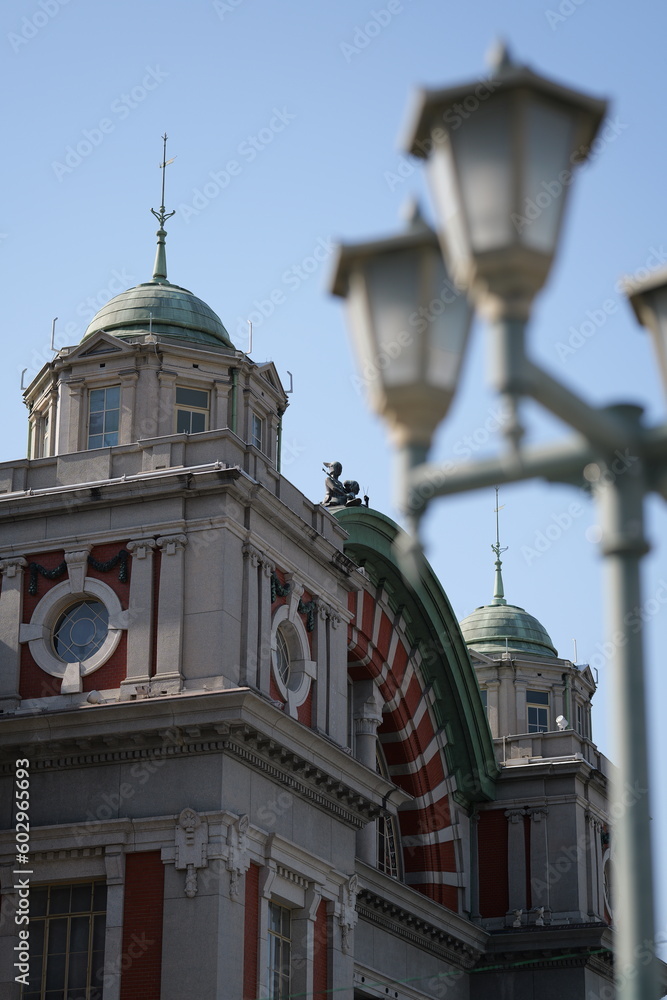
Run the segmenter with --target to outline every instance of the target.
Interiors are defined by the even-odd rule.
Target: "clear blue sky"
[[[339,460],[370,494],[373,505],[392,515],[391,454],[383,427],[369,412],[357,385],[340,302],[327,296],[331,239],[353,240],[394,230],[403,201],[416,193],[428,203],[420,166],[401,155],[397,142],[413,88],[475,78],[485,72],[484,56],[495,37],[504,35],[518,58],[580,89],[610,98],[616,137],[579,174],[571,196],[561,249],[549,286],[536,305],[529,343],[536,358],[596,403],[642,400],[654,422],[665,418],[664,398],[647,336],[637,327],[616,285],[619,276],[667,259],[667,203],[662,180],[667,152],[663,71],[667,12],[652,0],[579,0],[447,3],[416,0],[386,0],[279,4],[264,0],[118,0],[108,4],[55,0],[5,0],[0,11],[0,79],[4,96],[1,216],[3,365],[0,409],[4,431],[2,461],[25,455],[26,417],[19,386],[23,367],[29,379],[49,357],[51,319],[58,315],[59,343],[77,342],[96,307],[118,291],[150,277],[159,189],[160,134],[170,135],[167,206],[177,210],[168,227],[169,278],[200,295],[220,314],[237,346],[246,347],[245,318],[255,312],[253,356],[294,374],[294,391],[285,423],[284,473],[314,501],[323,495],[322,461]],[[536,538],[582,498],[569,489],[530,484],[502,490],[506,597],[539,617],[563,655],[595,663],[599,669],[593,736],[612,759],[615,745],[608,718],[609,667],[600,651],[605,642],[602,573],[596,543],[596,512],[588,500],[545,552],[532,557]],[[460,618],[492,595],[493,491],[435,504],[427,520],[429,555]],[[651,712],[655,857],[667,855],[667,755],[660,735],[667,698],[664,661],[667,644],[667,516],[664,503],[653,500],[647,512],[653,552],[646,562],[645,599],[658,608],[645,627]],[[461,389],[435,451],[444,460],[471,448],[475,459],[492,452],[499,442],[486,430],[498,404],[484,386],[484,325],[477,322]],[[568,431],[529,408],[533,440],[561,436]],[[587,319],[597,316],[596,330],[575,352],[564,354],[562,347]],[[657,930],[667,933],[667,870],[661,866]],[[316,248],[323,261],[309,274],[309,259]],[[614,307],[598,321],[608,299]]]

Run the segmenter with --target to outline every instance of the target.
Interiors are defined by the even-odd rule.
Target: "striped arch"
[[[458,875],[451,818],[450,797],[454,783],[448,779],[441,750],[443,734],[438,734],[429,702],[429,695],[419,670],[421,658],[418,650],[411,649],[403,621],[396,622],[386,601],[365,590],[349,596],[350,610],[355,616],[349,626],[348,673],[352,680],[375,679],[384,700],[383,721],[378,734],[392,781],[415,798],[399,814],[405,881],[436,901],[458,912]]]
[[[455,911],[460,911],[459,886],[463,885],[464,857],[451,819],[455,802],[467,812],[474,802],[494,798],[494,781],[497,771],[493,747],[472,665],[448,600],[429,566],[417,587],[407,584],[395,560],[393,543],[400,529],[386,516],[364,508],[349,508],[337,515],[350,535],[344,551],[364,567],[367,581],[363,589],[349,595],[348,669],[351,680],[374,679],[384,700],[383,721],[378,733],[392,780],[414,797],[399,813],[405,881],[420,892]]]

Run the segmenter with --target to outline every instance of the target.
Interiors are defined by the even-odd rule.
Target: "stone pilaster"
[[[259,578],[259,638],[257,658],[258,668],[258,688],[263,694],[270,695],[271,648],[271,576],[276,567],[267,559],[263,558],[261,564],[261,574]]]
[[[132,564],[129,603],[129,624],[127,642],[127,657],[126,678],[121,684],[121,689],[139,684],[146,685],[150,683],[153,648],[153,555],[156,544],[154,538],[142,538],[129,541],[126,549],[132,554]]]
[[[229,384],[217,379],[214,383],[214,390],[211,409],[209,429],[213,429],[224,428],[227,424],[227,416]]]
[[[19,633],[22,616],[24,570],[27,564],[25,558],[8,557],[0,561],[1,590],[0,595],[0,708],[6,710],[17,705],[20,700],[19,690],[21,649],[19,639]]]
[[[174,431],[175,397],[175,385],[177,377],[176,373],[162,371],[158,372],[158,421],[157,436],[171,435]]]
[[[84,385],[82,380],[67,383],[68,398],[66,436],[65,443],[67,447],[59,450],[73,453],[78,451],[87,444],[85,440],[87,429],[87,423],[83,409],[83,395]]]
[[[120,372],[121,391],[120,396],[120,411],[119,444],[127,444],[138,438],[134,433],[135,401],[138,372],[134,371]]]
[[[329,676],[330,670],[328,632],[332,613],[332,609],[317,597],[317,612],[313,646],[313,654],[317,667],[317,674],[315,684],[314,716],[313,720],[315,727],[323,732],[327,731],[328,704],[329,694]]]
[[[292,911],[291,929],[292,933],[292,949],[293,965],[291,989],[297,996],[301,993],[305,997],[313,996],[313,977],[316,945],[315,928],[317,912],[321,898],[321,892],[318,886],[311,886],[306,893],[305,905],[303,909]]]
[[[548,808],[531,808],[526,811],[531,819],[530,831],[531,887],[532,907],[550,907],[549,880],[550,876],[549,872],[547,824]]]
[[[375,773],[377,765],[377,730],[382,721],[380,696],[374,681],[361,681],[354,684],[354,712],[353,716],[354,730],[355,756],[359,761]],[[356,835],[357,854],[360,859],[372,867],[377,866],[377,821],[370,821]]]
[[[602,825],[599,819],[588,811],[586,815],[587,857],[587,884],[589,896],[588,915],[596,919],[604,919],[604,903],[601,831]]]
[[[160,572],[158,615],[156,673],[151,682],[151,686],[156,692],[167,691],[171,693],[180,691],[182,684],[182,658],[185,548],[188,538],[180,533],[157,538],[157,545],[162,554]]]
[[[259,684],[259,668],[260,570],[263,557],[261,552],[249,542],[243,545],[243,567],[242,598],[243,615],[242,619],[239,685],[257,688]]]
[[[105,1000],[119,1000],[122,970],[118,958],[122,953],[123,920],[125,868],[125,858],[122,845],[108,845],[105,850],[105,862],[107,893],[106,916],[105,950],[104,994]]]

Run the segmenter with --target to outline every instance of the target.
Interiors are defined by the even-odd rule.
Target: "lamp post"
[[[612,668],[618,778],[613,787],[616,853],[614,903],[616,983],[618,1000],[646,1000],[658,996],[656,955],[647,962],[644,947],[654,949],[653,896],[648,793],[629,807],[622,799],[627,788],[648,789],[647,747],[642,632],[627,629],[634,609],[641,606],[640,563],[648,548],[643,525],[644,500],[650,489],[667,496],[667,427],[646,428],[640,407],[629,405],[594,408],[535,364],[526,354],[525,331],[534,298],[546,281],[556,250],[567,196],[577,165],[584,161],[605,113],[606,103],[561,86],[511,62],[503,49],[490,80],[456,88],[421,92],[407,143],[409,152],[426,159],[430,185],[442,225],[439,234],[443,254],[454,280],[490,324],[490,371],[495,389],[510,402],[512,417],[506,429],[508,448],[495,459],[444,468],[426,461],[432,433],[445,415],[453,396],[466,340],[454,314],[443,315],[439,337],[459,359],[448,358],[449,380],[423,385],[430,373],[415,368],[400,351],[381,368],[370,395],[373,406],[389,423],[402,455],[399,487],[416,547],[420,517],[433,497],[537,477],[592,489],[599,505],[608,594],[608,625],[614,641]],[[390,268],[385,262],[389,242],[342,248],[333,291],[347,297],[354,318],[353,332],[363,356],[377,358],[385,337],[392,341],[418,308],[416,265],[395,254]],[[667,388],[667,272],[659,280],[630,288],[631,301],[640,321],[653,332]],[[531,397],[578,432],[565,443],[530,449],[523,446],[519,408],[522,397]],[[425,358],[432,329],[414,325],[410,353]],[[399,413],[390,401],[398,378],[404,405]],[[630,449],[633,461],[620,463],[621,449]]]

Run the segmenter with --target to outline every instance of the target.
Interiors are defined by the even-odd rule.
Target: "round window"
[[[290,672],[290,657],[288,645],[285,637],[281,629],[279,628],[276,635],[275,662],[275,668],[279,675],[284,685],[287,685]]]
[[[70,606],[58,619],[53,635],[53,644],[57,657],[66,662],[81,662],[87,660],[97,652],[106,640],[109,628],[109,613],[105,604],[98,600],[85,600]]]

